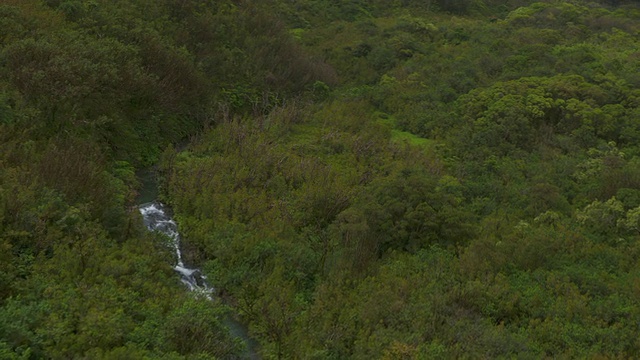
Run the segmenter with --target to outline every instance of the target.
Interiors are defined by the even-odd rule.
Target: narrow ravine
[[[215,293],[215,288],[207,283],[207,278],[199,269],[186,266],[183,260],[180,244],[181,239],[177,224],[172,217],[170,208],[156,200],[139,205],[139,210],[143,218],[144,225],[151,231],[157,231],[167,236],[169,243],[168,245],[173,249],[175,256],[174,270],[179,274],[181,282],[191,291],[203,296],[209,300],[213,300]],[[229,329],[231,335],[241,340],[245,345],[245,350],[243,354],[243,358],[252,360],[261,358],[258,353],[258,343],[249,336],[248,331],[244,325],[235,319],[232,315],[228,315],[223,320],[225,324]]]

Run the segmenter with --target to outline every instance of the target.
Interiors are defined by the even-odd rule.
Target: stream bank
[[[215,288],[207,282],[207,277],[197,268],[193,268],[184,264],[182,252],[180,234],[178,230],[178,225],[173,218],[171,209],[157,200],[158,194],[157,178],[154,169],[147,169],[138,173],[142,188],[137,199],[138,208],[143,218],[143,222],[149,231],[157,231],[167,236],[169,244],[175,255],[176,263],[173,267],[180,277],[181,282],[191,291],[204,296],[208,301],[213,301],[216,294]],[[233,314],[229,314],[224,317],[223,322],[228,328],[232,336],[241,340],[245,345],[245,351],[241,356],[245,359],[261,359],[258,350],[259,346],[257,342],[249,336],[248,328],[236,319]],[[224,302],[223,298],[219,299]]]

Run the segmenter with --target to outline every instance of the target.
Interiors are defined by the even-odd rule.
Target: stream
[[[171,209],[156,200],[150,200],[157,198],[157,187],[154,180],[149,180],[155,177],[152,171],[146,171],[138,174],[144,186],[141,194],[138,199],[139,204],[138,208],[143,218],[144,225],[151,231],[158,231],[167,236],[169,241],[169,245],[172,249],[175,255],[176,262],[173,268],[180,277],[180,281],[191,291],[204,296],[207,300],[212,300],[215,295],[215,289],[206,282],[207,278],[199,269],[190,267],[185,265],[182,256],[180,245],[181,238],[178,231],[178,227],[171,214]],[[225,325],[229,328],[231,335],[241,340],[245,345],[245,350],[242,356],[245,359],[260,359],[257,349],[258,345],[256,341],[250,338],[246,327],[231,315],[227,315],[223,321]]]
[[[180,235],[175,221],[171,218],[169,209],[160,202],[155,201],[138,206],[139,210],[143,217],[144,225],[151,231],[158,231],[164,234],[169,238],[171,246],[176,256],[176,264],[173,269],[180,275],[181,282],[187,286],[189,290],[205,295],[210,301],[215,290],[206,283],[206,278],[199,269],[186,267],[183,261],[180,246]]]

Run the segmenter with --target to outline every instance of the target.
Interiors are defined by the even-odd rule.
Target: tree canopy
[[[411,0],[194,1],[0,0],[0,209],[0,358],[184,359],[243,358],[243,344],[229,327],[229,315],[245,323],[263,358],[359,359],[486,358],[634,358],[640,356],[640,113],[640,9],[637,1]],[[188,294],[171,268],[172,256],[161,235],[147,232],[136,209],[142,169],[156,171],[161,199],[172,207],[184,239],[184,258],[202,268],[218,292],[213,302]]]

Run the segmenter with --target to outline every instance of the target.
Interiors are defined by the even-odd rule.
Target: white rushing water
[[[140,205],[139,210],[143,217],[144,225],[151,231],[157,231],[167,235],[176,256],[176,264],[173,269],[180,274],[181,280],[190,290],[204,295],[210,299],[215,290],[206,283],[206,278],[199,269],[194,269],[186,267],[182,259],[182,254],[180,248],[180,236],[176,223],[168,213],[168,209],[161,203],[156,201]]]
[[[183,283],[193,292],[204,295],[209,300],[213,299],[214,288],[210,286],[205,282],[206,278],[199,269],[188,268],[183,262],[180,247],[180,236],[176,223],[172,218],[168,207],[157,201],[153,201],[139,206],[139,210],[142,215],[145,226],[151,231],[158,231],[164,234],[169,238],[170,244],[175,253],[176,259],[176,264],[173,268],[180,276]],[[230,316],[226,316],[224,320],[225,325],[229,328],[231,334],[244,342],[246,346],[245,351],[240,358],[247,359],[261,359],[257,351],[258,345],[253,339],[251,339],[245,326]]]

